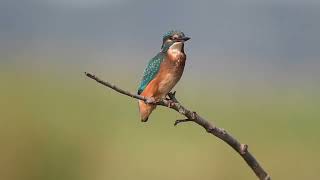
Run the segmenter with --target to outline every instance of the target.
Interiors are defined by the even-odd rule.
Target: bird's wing
[[[138,94],[141,94],[150,82],[154,79],[158,72],[160,68],[161,63],[164,59],[164,53],[162,52],[160,52],[153,58],[149,61],[144,71],[142,80],[141,81],[138,90]]]

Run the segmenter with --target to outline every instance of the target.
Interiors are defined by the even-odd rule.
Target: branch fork
[[[189,110],[179,103],[179,102],[175,96],[176,92],[169,93],[167,98],[157,101],[155,99],[146,97],[140,95],[134,94],[119,88],[116,86],[108,82],[102,80],[90,73],[85,72],[85,75],[101,84],[110,88],[116,91],[121,94],[140,100],[144,101],[145,103],[149,103],[164,106],[174,110],[186,117],[186,119],[176,120],[174,124],[176,126],[181,123],[187,122],[191,122],[191,121],[196,123],[202,127],[209,133],[215,136],[220,139],[226,143],[231,147],[245,160],[247,164],[252,170],[255,174],[260,180],[271,180],[270,176],[263,168],[258,162],[255,158],[248,150],[248,145],[242,144],[232,136],[225,130],[216,126],[200,116],[195,112]]]

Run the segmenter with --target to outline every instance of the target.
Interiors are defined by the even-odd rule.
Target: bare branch
[[[242,144],[238,141],[225,130],[217,127],[213,124],[206,120],[200,116],[195,112],[187,109],[179,103],[175,96],[175,92],[168,94],[169,99],[164,99],[160,101],[156,102],[153,99],[146,97],[134,94],[127,91],[121,89],[110,83],[104,81],[100,79],[94,75],[86,72],[86,76],[122,94],[136,99],[142,100],[147,103],[152,103],[158,105],[164,106],[174,110],[178,112],[186,117],[186,119],[178,120],[175,121],[174,125],[178,125],[179,123],[192,121],[203,127],[207,132],[217,137],[225,142],[235,150],[246,162],[260,180],[271,180],[271,178],[266,171],[262,168],[258,162],[254,157],[248,150],[248,145]]]

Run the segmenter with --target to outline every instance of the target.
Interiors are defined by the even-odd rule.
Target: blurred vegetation
[[[20,69],[2,67],[0,73],[1,84],[0,89],[0,180],[95,180],[110,179],[114,180],[133,179],[182,179],[186,180],[199,179],[257,179],[241,158],[228,146],[199,127],[191,123],[182,124],[178,127],[173,126],[174,119],[182,118],[176,113],[160,107],[153,114],[148,123],[140,123],[136,101],[120,95],[88,79],[80,72],[63,72],[55,73],[43,71],[24,71]],[[274,179],[317,179],[320,168],[319,119],[320,93],[316,89],[308,87],[294,88],[269,88],[263,87],[259,88],[245,87],[233,89],[222,84],[210,85],[203,82],[190,82],[184,78],[185,87],[177,87],[177,97],[187,106],[227,130],[242,142],[249,144],[249,148]],[[120,87],[133,90],[137,87],[136,80],[110,75],[102,75],[103,79],[118,83]]]

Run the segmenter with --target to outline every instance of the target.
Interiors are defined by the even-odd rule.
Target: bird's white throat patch
[[[176,42],[170,46],[169,48],[172,52],[173,51],[181,52],[183,45],[183,43],[181,42]]]
[[[176,42],[170,46],[167,53],[169,56],[169,58],[170,60],[175,62],[178,67],[182,61],[183,62],[185,59],[185,57],[183,51],[183,42]]]

